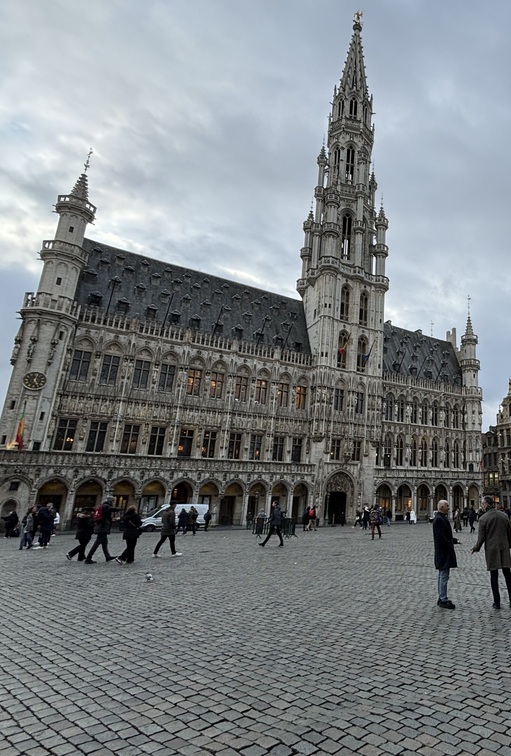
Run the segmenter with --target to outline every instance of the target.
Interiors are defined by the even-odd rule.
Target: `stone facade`
[[[0,506],[24,512],[30,503],[53,500],[67,526],[79,510],[90,507],[107,494],[113,494],[120,509],[135,501],[143,514],[172,495],[180,502],[210,503],[216,524],[242,524],[276,498],[298,520],[308,503],[315,502],[323,521],[338,523],[353,519],[357,508],[377,500],[399,518],[412,507],[424,518],[445,495],[460,505],[477,501],[481,487],[481,391],[478,385],[477,340],[469,317],[459,349],[454,329],[443,341],[399,328],[384,319],[388,222],[383,207],[375,210],[376,178],[370,170],[374,134],[372,99],[367,88],[359,23],[356,19],[342,78],[334,90],[327,143],[319,152],[315,206],[304,223],[301,275],[296,285],[301,301],[124,251],[84,237],[97,209],[88,200],[88,172],[81,175],[70,194],[59,196],[55,207],[59,220],[54,240],[44,242],[41,255],[44,264],[38,291],[25,296],[11,360],[13,371],[0,423]]]

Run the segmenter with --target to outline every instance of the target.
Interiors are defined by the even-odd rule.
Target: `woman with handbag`
[[[120,564],[133,563],[134,559],[135,549],[138,538],[142,532],[141,525],[142,522],[135,505],[131,505],[126,511],[124,518],[123,538],[126,542],[126,548],[120,556],[116,557],[116,561]]]

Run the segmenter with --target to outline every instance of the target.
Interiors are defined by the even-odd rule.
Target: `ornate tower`
[[[59,217],[55,240],[44,241],[40,255],[43,265],[38,292],[26,294],[20,313],[22,322],[16,338],[11,360],[13,369],[0,424],[0,440],[9,448],[44,449],[65,361],[67,347],[79,314],[74,299],[79,276],[87,264],[87,255],[82,246],[87,224],[93,222],[96,209],[88,200],[87,170],[89,163],[88,157],[84,170],[70,193],[58,196],[55,210]],[[22,439],[18,433],[20,418],[23,418],[24,431]]]
[[[482,457],[482,428],[481,389],[478,382],[480,363],[476,355],[476,350],[478,339],[473,330],[470,314],[468,314],[465,332],[461,339],[461,346],[459,352],[459,362],[461,367],[463,388],[465,396],[464,411],[464,428],[467,433],[465,444],[465,457],[468,470],[479,470]]]
[[[302,273],[296,287],[303,299],[310,343],[317,367],[311,399],[312,423],[312,439],[317,441],[316,458],[331,462],[333,457],[346,464],[355,483],[353,494],[363,498],[372,495],[372,471],[374,467],[374,453],[381,431],[381,384],[385,293],[388,289],[388,280],[385,275],[387,220],[382,206],[377,214],[375,209],[376,179],[370,169],[374,135],[372,121],[373,107],[367,86],[361,39],[361,14],[357,13],[354,20],[353,33],[340,83],[334,89],[326,143],[318,157],[318,183],[315,189],[315,207],[304,223],[305,241],[301,251]]]

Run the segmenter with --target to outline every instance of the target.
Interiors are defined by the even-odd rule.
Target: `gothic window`
[[[241,455],[242,437],[242,433],[231,432],[229,436],[228,451],[228,459],[232,459],[239,460]]]
[[[342,438],[333,438],[331,442],[330,458],[337,461],[341,460],[342,444]]]
[[[453,409],[452,416],[452,427],[458,429],[460,426],[460,413],[458,405],[455,405]]]
[[[306,386],[298,385],[295,390],[295,409],[299,410],[303,410],[306,408],[306,404],[307,390]]]
[[[135,454],[137,450],[138,441],[140,429],[140,425],[129,424],[125,424],[121,443],[120,454]]]
[[[460,466],[460,451],[459,442],[455,440],[453,447],[453,467],[455,468],[459,468]]]
[[[337,367],[342,369],[346,369],[346,362],[348,345],[350,339],[349,334],[344,331],[339,334],[337,358]],[[348,304],[349,302],[349,289],[347,294],[348,298]]]
[[[182,428],[180,432],[177,454],[178,458],[179,457],[191,458],[192,445],[194,433],[193,429],[184,429]]]
[[[272,460],[275,461],[283,461],[284,456],[284,452],[285,436],[275,436],[273,441]]]
[[[421,403],[420,408],[420,423],[424,425],[428,425],[428,417],[429,407],[428,402],[425,400]]]
[[[445,406],[444,413],[444,427],[446,428],[450,427],[451,419],[451,414],[450,407],[448,404]]]
[[[220,372],[212,372],[210,376],[210,380],[209,397],[215,399],[221,399],[223,394],[224,378],[225,378],[224,373]]]
[[[352,119],[357,117],[358,107],[357,99],[353,98],[350,100],[349,107],[349,115]]]
[[[427,459],[428,451],[427,442],[425,438],[421,440],[420,450],[419,463],[419,467],[427,467]]]
[[[344,411],[344,406],[345,390],[342,388],[334,388],[334,411]]]
[[[95,453],[103,452],[108,424],[105,422],[101,422],[91,421],[86,447],[86,452],[97,452]]]
[[[74,352],[70,370],[70,379],[77,381],[86,381],[88,376],[92,352],[81,350],[75,350]]]
[[[355,413],[358,414],[363,414],[364,412],[364,393],[360,391],[355,394],[356,399],[355,408]]]
[[[451,459],[450,448],[450,443],[448,439],[445,440],[444,449],[444,467],[448,469],[450,466]]]
[[[250,460],[260,461],[261,457],[262,444],[263,436],[258,434],[254,434],[250,436],[249,457]]]
[[[61,418],[59,420],[54,440],[53,449],[61,451],[72,451],[75,436],[78,422],[77,419]]]
[[[395,462],[396,466],[403,466],[404,462],[404,438],[401,434],[397,439],[396,445],[395,456]]]
[[[248,390],[248,376],[238,375],[235,380],[234,395],[235,400],[243,402],[247,402]]]
[[[386,434],[384,441],[384,452],[383,463],[385,468],[390,468],[391,464],[392,456],[392,438],[390,434]]]
[[[368,355],[368,346],[366,338],[363,336],[359,338],[357,348],[357,372],[361,373],[365,372]]]
[[[204,430],[203,443],[201,449],[201,453],[202,457],[213,458],[215,455],[215,449],[217,438],[217,432],[212,430]]]
[[[412,401],[411,408],[411,416],[410,420],[412,424],[417,424],[418,422],[418,400],[414,397]]]
[[[355,152],[353,148],[349,147],[346,151],[345,177],[345,182],[349,184],[354,184],[355,159]]]
[[[148,448],[148,455],[153,456],[162,456],[163,453],[166,429],[165,427],[157,426],[153,426],[151,429]]]
[[[103,359],[100,376],[99,383],[105,385],[115,385],[117,379],[120,362],[120,357],[115,355],[110,355],[106,354]]]
[[[277,385],[277,407],[288,407],[289,401],[290,385],[286,382],[279,382]]]
[[[394,398],[392,394],[388,394],[385,401],[385,420],[389,421],[393,421],[394,417]]]
[[[171,364],[165,363],[161,365],[159,378],[158,391],[168,393],[172,391],[175,374],[175,366]]]
[[[349,318],[350,292],[349,286],[344,285],[341,290],[340,308],[340,312],[339,316],[341,320],[347,321]]]
[[[294,437],[292,440],[291,461],[295,463],[301,463],[302,457],[303,439],[299,437]]]
[[[340,163],[340,150],[337,146],[334,151],[333,157],[334,159],[334,175],[337,176],[339,171]]]
[[[438,402],[434,401],[432,404],[431,411],[431,422],[432,426],[438,426]]]
[[[268,384],[267,380],[263,379],[257,379],[255,387],[255,401],[265,405],[267,401],[267,396]]]
[[[192,368],[188,370],[187,378],[186,391],[187,395],[194,396],[199,396],[200,392],[200,388],[202,376],[202,369],[194,369]]]
[[[412,467],[416,467],[417,465],[417,440],[414,436],[411,441],[410,454],[410,466]]]
[[[405,422],[405,412],[406,404],[404,396],[400,395],[398,399],[396,405],[396,418],[398,422]]]
[[[432,455],[431,460],[432,467],[438,467],[438,441],[435,437],[432,441],[431,450]]]
[[[151,366],[151,363],[148,361],[137,359],[135,362],[135,367],[133,375],[132,388],[147,389],[148,385]]]
[[[341,249],[341,256],[343,260],[349,260],[351,255],[352,222],[352,219],[350,215],[346,214],[342,217],[342,226]]]
[[[359,309],[359,324],[367,327],[368,321],[368,302],[369,300],[367,292],[362,292],[360,296]]]
[[[352,461],[360,461],[361,457],[361,452],[362,444],[361,440],[355,440],[353,441],[352,452]]]

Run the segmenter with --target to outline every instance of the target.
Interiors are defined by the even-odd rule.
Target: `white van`
[[[168,503],[162,505],[148,514],[148,516],[142,520],[141,526],[143,531],[151,532],[161,528],[162,526],[162,514],[170,506]],[[204,515],[209,510],[209,505],[201,504],[193,504],[198,513],[196,525],[198,529],[205,524]],[[186,504],[176,504],[175,510],[176,514],[176,528],[179,513],[183,508],[188,512],[192,505],[190,502]]]

